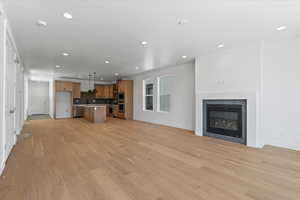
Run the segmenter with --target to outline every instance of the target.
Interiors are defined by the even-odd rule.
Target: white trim
[[[2,174],[4,167],[5,150],[5,146],[4,135],[5,134],[4,129],[4,122],[5,108],[3,100],[5,96],[4,93],[5,75],[4,71],[5,65],[4,55],[5,49],[4,40],[3,40],[0,39],[2,41],[2,45],[0,42],[0,62],[3,57],[2,63],[0,63],[0,96],[1,100],[0,109],[1,120],[0,125],[0,138],[1,136],[0,143],[0,148],[2,152],[0,155],[0,175]],[[0,35],[0,38],[3,36],[3,39],[6,32],[5,29],[4,21],[5,19],[5,13],[4,13],[2,4],[0,1],[0,10],[1,14],[0,19],[0,29],[4,30],[3,31]]]
[[[143,85],[142,89],[144,90],[142,91],[143,97],[143,101],[142,110],[145,112],[155,112],[154,105],[154,96],[155,98],[154,92],[155,88],[155,84],[154,80],[149,78],[150,79],[144,79],[142,83]],[[153,108],[152,110],[146,109],[146,97],[149,96],[153,97]],[[146,92],[146,84],[153,84],[153,94],[151,95],[147,95]]]
[[[170,113],[170,111],[161,111],[160,108],[160,82],[161,78],[167,77],[171,77],[175,75],[161,75],[163,76],[159,76],[156,78],[157,86],[157,104],[156,109],[158,113]]]
[[[2,136],[3,146],[1,147],[3,152],[2,159],[2,163],[5,163],[6,161],[6,147],[5,149],[6,143],[6,107],[5,109],[6,100],[5,95],[6,97],[6,77],[5,79],[6,71],[6,47],[7,33],[6,29],[7,25],[7,21],[4,17],[3,22],[3,47],[2,45],[3,51],[3,64],[2,62],[3,68],[2,80],[3,85],[2,90],[3,88],[2,95],[2,114]]]
[[[3,173],[5,168],[5,162],[3,162],[0,167],[0,177]]]
[[[161,77],[165,77],[163,76],[158,76],[156,79],[157,85],[157,89],[156,87],[157,91],[157,97],[156,95],[157,101],[156,108],[157,112],[162,113],[160,112],[164,112],[165,111],[161,111],[160,108],[160,81]]]

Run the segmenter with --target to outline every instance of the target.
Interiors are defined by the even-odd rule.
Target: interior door
[[[16,65],[15,61],[16,55],[13,48],[12,44],[8,39],[6,42],[6,47],[7,51],[6,56],[6,76],[5,103],[5,123],[6,127],[5,128],[6,132],[5,137],[5,154],[6,158],[7,158],[15,143],[16,135],[16,126],[15,122],[16,114],[16,81]]]
[[[71,118],[71,92],[56,92],[56,118]]]

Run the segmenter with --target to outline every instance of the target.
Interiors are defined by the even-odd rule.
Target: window
[[[154,100],[153,94],[154,90],[154,86],[153,82],[151,82],[144,80],[144,85],[143,83],[144,87],[143,86],[144,90],[144,110],[153,111],[153,98]]]
[[[172,76],[165,76],[161,77],[158,77],[157,80],[158,87],[157,104],[157,108],[158,112],[168,112],[170,111],[171,101],[171,92],[173,81],[172,82],[173,78]]]

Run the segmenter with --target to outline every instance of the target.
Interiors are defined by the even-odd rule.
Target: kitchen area
[[[54,80],[54,113],[55,119],[76,118],[83,118],[87,121],[93,123],[104,123],[109,118],[118,118],[126,120],[130,120],[133,119],[133,80],[119,80],[115,83],[107,84],[97,84],[94,80],[94,83],[88,82],[88,86],[79,81]]]

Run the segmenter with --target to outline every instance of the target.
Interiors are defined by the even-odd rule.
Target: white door
[[[29,81],[29,115],[44,114],[49,114],[49,82],[43,82],[33,81]]]
[[[56,95],[56,118],[71,118],[71,93],[69,92],[57,92]]]
[[[6,44],[7,53],[6,54],[6,78],[5,95],[5,110],[6,108],[5,117],[5,126],[6,124],[5,131],[6,131],[5,138],[5,154],[6,158],[7,158],[15,143],[16,135],[16,126],[15,122],[16,112],[16,97],[15,99],[16,91],[16,65],[15,61],[16,55],[14,52],[13,46],[12,45],[8,38]]]

